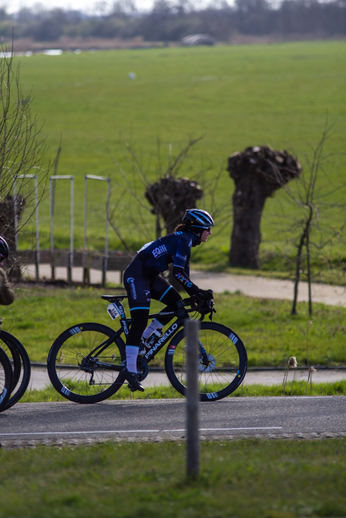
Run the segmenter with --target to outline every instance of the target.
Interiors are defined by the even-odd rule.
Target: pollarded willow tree
[[[193,163],[193,178],[188,178],[183,175],[183,171],[191,171],[191,155],[194,147],[202,138],[189,138],[185,146],[181,147],[178,153],[173,156],[171,145],[169,145],[168,161],[162,154],[160,141],[158,141],[157,155],[155,157],[156,173],[153,181],[152,165],[150,177],[141,163],[140,156],[134,149],[134,145],[122,139],[120,140],[128,166],[125,170],[117,160],[113,160],[123,180],[122,186],[118,179],[115,191],[116,198],[110,215],[109,222],[125,249],[132,256],[134,252],[133,244],[125,235],[124,231],[117,222],[120,211],[126,211],[126,223],[129,229],[130,238],[137,232],[142,244],[174,231],[175,227],[180,223],[185,210],[196,207],[203,198],[203,208],[209,211],[218,222],[221,214],[223,223],[218,226],[218,230],[228,226],[230,218],[229,202],[221,203],[218,198],[217,191],[219,180],[223,173],[223,168],[210,174],[211,166],[210,161]],[[154,225],[147,226],[148,218],[144,218],[142,213],[149,212],[155,216]],[[170,281],[177,289],[181,289],[180,283],[176,283],[170,274]],[[129,193],[136,203],[132,205],[127,202]]]
[[[235,183],[235,188],[233,196],[233,228],[231,237],[230,260],[231,266],[255,269],[259,269],[260,265],[259,256],[259,249],[261,238],[260,223],[266,199],[274,194],[276,190],[282,187],[288,182],[300,175],[301,169],[300,162],[286,151],[275,151],[269,147],[263,146],[261,147],[248,147],[242,153],[236,152],[229,157],[227,170]]]
[[[167,234],[173,232],[176,227],[181,221],[186,209],[197,207],[197,200],[202,199],[204,194],[202,189],[196,182],[186,178],[181,178],[167,174],[156,182],[148,186],[145,192],[146,198],[153,207],[151,212],[156,215],[158,222],[161,216],[165,223],[165,229]],[[169,273],[169,282],[179,291],[183,290],[181,284],[174,279],[171,265]],[[161,227],[158,223],[157,227],[157,237],[161,237]]]
[[[222,169],[212,175],[206,173],[210,170],[210,164],[200,164],[196,165],[193,179],[185,177],[182,173],[188,159],[191,155],[194,147],[202,138],[198,137],[189,139],[176,155],[172,155],[171,150],[167,162],[161,155],[161,145],[159,140],[157,153],[155,157],[156,165],[156,177],[153,182],[141,163],[140,156],[134,149],[134,145],[121,138],[120,143],[129,166],[126,170],[117,160],[113,160],[123,180],[123,186],[118,180],[116,192],[118,198],[113,205],[109,221],[113,229],[127,251],[132,254],[131,244],[122,231],[116,221],[120,211],[125,209],[125,195],[130,194],[135,201],[134,213],[131,213],[132,206],[126,205],[126,218],[133,234],[134,230],[140,234],[140,240],[158,238],[167,233],[172,232],[179,223],[186,209],[196,207],[198,201],[207,198],[207,205],[203,207],[210,211],[216,219],[220,213],[224,215],[223,220],[228,224],[229,207],[216,201],[216,192]],[[155,216],[155,227],[150,225],[149,232],[144,220],[143,212],[149,212]]]
[[[145,196],[151,205],[153,206],[152,213],[163,218],[167,234],[173,232],[175,228],[181,221],[186,209],[197,207],[197,201],[203,198],[204,193],[198,183],[188,178],[181,178],[167,174],[146,188]],[[157,238],[159,236],[157,231]]]

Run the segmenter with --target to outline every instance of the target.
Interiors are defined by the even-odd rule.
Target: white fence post
[[[15,247],[16,253],[18,250],[18,221],[17,198],[17,179],[34,179],[35,199],[36,230],[36,256],[35,260],[36,274],[36,280],[39,281],[39,270],[40,256],[39,233],[39,222],[38,207],[39,203],[38,198],[38,183],[36,174],[22,174],[14,177],[13,187],[14,191],[14,203],[15,225]]]
[[[74,255],[73,240],[73,224],[74,208],[73,204],[74,192],[74,176],[64,175],[54,175],[49,177],[50,210],[50,239],[51,261],[51,276],[52,280],[55,280],[55,270],[54,247],[54,238],[53,234],[54,222],[55,189],[55,181],[68,179],[71,183],[70,192],[70,249],[68,265],[67,270],[68,278],[68,282],[72,283],[73,255]]]
[[[108,268],[108,264],[109,230],[109,216],[110,194],[110,179],[108,178],[95,175],[86,175],[85,178],[84,208],[84,229],[83,252],[86,253],[87,233],[87,181],[90,180],[107,181],[107,192],[106,215],[106,222],[105,245],[105,254],[102,271],[102,287],[105,287],[106,281],[106,273]],[[84,267],[83,279],[83,283],[90,282],[90,273],[88,268]]]
[[[186,445],[187,451],[187,476],[193,478],[197,477],[199,473],[199,402],[198,379],[198,338],[200,323],[194,320],[185,320],[185,334],[187,343],[186,350],[186,363],[187,385],[186,420],[187,441]]]

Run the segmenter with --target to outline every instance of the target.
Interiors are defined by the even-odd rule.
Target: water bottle
[[[145,346],[148,350],[149,349],[161,338],[162,334],[162,330],[158,329],[156,330],[155,330],[145,342]]]

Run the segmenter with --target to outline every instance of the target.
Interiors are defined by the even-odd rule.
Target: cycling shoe
[[[137,373],[129,372],[126,367],[121,373],[124,380],[128,381],[129,387],[131,391],[135,391],[137,390],[143,392],[144,392],[144,388],[140,383],[137,377]]]

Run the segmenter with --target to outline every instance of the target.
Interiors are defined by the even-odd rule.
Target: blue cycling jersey
[[[138,251],[138,255],[143,263],[149,270],[158,274],[168,270],[171,263],[173,267],[183,270],[188,277],[189,275],[189,265],[191,248],[199,243],[198,237],[194,232],[186,231],[179,231],[167,235],[152,242],[146,244]]]

